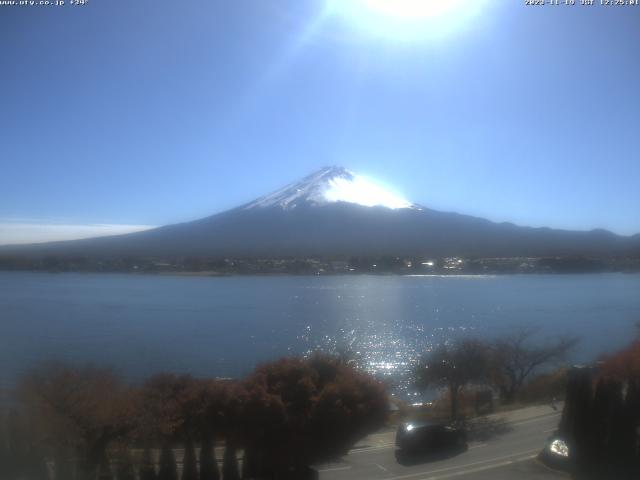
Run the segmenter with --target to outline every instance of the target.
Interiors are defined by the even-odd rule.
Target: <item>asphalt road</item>
[[[466,451],[445,458],[423,459],[412,464],[400,464],[395,457],[394,432],[381,433],[371,437],[369,444],[363,444],[353,450],[339,462],[318,466],[321,480],[428,480],[455,478],[483,479],[513,479],[524,480],[566,478],[564,474],[549,470],[535,459],[548,438],[555,429],[560,417],[560,413],[552,413],[542,416],[506,423],[495,420],[489,421],[474,434],[475,440],[471,440]]]

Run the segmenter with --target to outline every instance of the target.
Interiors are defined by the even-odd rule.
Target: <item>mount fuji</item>
[[[459,214],[436,211],[411,202],[342,167],[326,167],[297,182],[236,208],[192,222],[170,225],[146,231],[116,236],[0,248],[0,255],[17,254],[26,256],[61,255],[108,257],[140,256],[151,257],[180,256],[236,257],[327,256],[346,255],[403,255],[490,257],[533,257],[578,255],[599,256],[640,255],[640,235],[629,237],[619,236],[604,230],[574,231],[524,227]]]

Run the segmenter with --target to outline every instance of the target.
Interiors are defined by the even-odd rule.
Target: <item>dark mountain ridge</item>
[[[640,235],[624,237],[605,230],[577,231],[524,227],[508,223],[496,223],[485,219],[454,213],[446,213],[407,203],[393,208],[383,205],[363,205],[351,193],[365,191],[369,184],[361,183],[359,177],[339,167],[330,167],[276,192],[244,205],[203,219],[125,235],[40,244],[0,247],[0,255],[42,256],[46,255],[112,257],[137,256],[156,257],[179,256],[226,257],[269,257],[362,255],[504,257],[587,256],[607,257],[640,255]],[[385,201],[396,202],[396,197],[385,197]],[[370,204],[370,196],[361,196]]]

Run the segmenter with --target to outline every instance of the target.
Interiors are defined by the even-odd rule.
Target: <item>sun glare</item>
[[[370,207],[375,206],[382,206],[393,209],[404,208],[409,208],[413,205],[401,197],[390,192],[370,181],[360,176],[356,176],[352,179],[348,179],[339,177],[331,179],[329,183],[329,188],[324,193],[325,198],[331,202],[348,202]]]
[[[471,18],[476,16],[486,4],[486,0],[327,0],[331,11],[346,19],[355,27],[368,33],[398,40],[419,40],[443,36],[464,26]]]
[[[403,19],[408,20],[418,20],[442,15],[461,7],[465,0],[359,0],[364,7],[381,14]]]

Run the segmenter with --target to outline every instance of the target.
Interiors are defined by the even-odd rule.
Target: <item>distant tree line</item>
[[[0,270],[63,272],[145,272],[149,273],[172,272],[215,272],[219,274],[288,274],[300,275],[323,274],[355,274],[360,273],[377,274],[453,274],[457,273],[478,274],[547,273],[580,273],[626,271],[640,271],[640,257],[618,257],[596,258],[580,256],[528,258],[484,258],[466,257],[444,258],[436,256],[422,255],[399,256],[393,255],[294,257],[252,257],[230,258],[187,256],[157,257],[138,256],[102,257],[75,255],[55,255],[33,256],[0,254]]]
[[[299,479],[314,478],[310,465],[344,454],[358,439],[382,427],[387,419],[388,401],[384,388],[375,380],[334,357],[315,355],[309,358],[287,358],[260,366],[243,381],[227,381],[169,374],[156,375],[139,386],[127,385],[109,369],[55,365],[38,368],[25,377],[18,390],[16,407],[3,414],[0,435],[0,478],[11,480],[93,480],[100,479],[135,480],[179,480]]]

